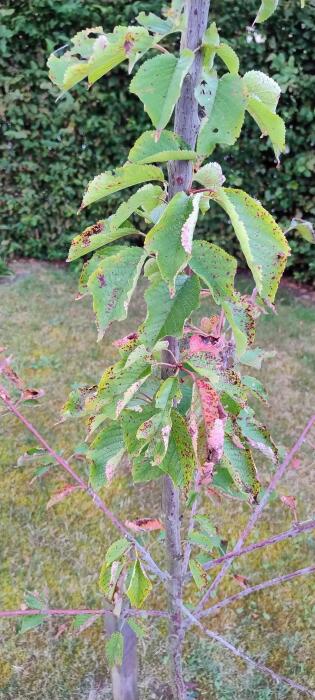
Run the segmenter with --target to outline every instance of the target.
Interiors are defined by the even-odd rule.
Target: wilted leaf
[[[133,521],[126,520],[125,523],[126,527],[136,532],[140,532],[142,531],[149,532],[159,530],[163,530],[164,526],[159,519],[149,518],[139,518]]]
[[[250,580],[246,577],[242,575],[238,574],[233,574],[233,577],[238,584],[243,588],[247,588],[250,584]]]
[[[47,501],[46,509],[48,509],[57,504],[61,502],[68,496],[75,491],[81,488],[81,487],[74,485],[68,485],[63,488],[52,495],[48,502]]]
[[[177,58],[171,54],[164,54],[148,60],[142,65],[133,79],[130,84],[130,92],[137,95],[144,104],[144,108],[156,129],[161,130],[165,128],[171,117],[176,103],[179,98],[183,81],[191,66],[194,59],[194,53],[188,49],[184,49],[179,58]],[[159,86],[159,90],[152,89],[157,83]]]
[[[192,210],[187,219],[184,223],[181,232],[181,241],[184,251],[190,256],[192,252],[193,237],[198,218],[199,212],[200,199],[202,198],[202,193],[198,193],[192,197]]]
[[[136,559],[132,572],[130,581],[129,586],[126,592],[129,599],[132,605],[138,608],[142,607],[143,604],[152,589],[152,585],[150,580],[143,569],[139,559]]]
[[[297,501],[295,497],[294,496],[290,496],[282,495],[280,498],[281,502],[290,509],[294,516],[294,519],[297,520]]]
[[[202,415],[204,423],[206,443],[206,461],[201,464],[201,472],[199,477],[201,483],[209,483],[212,479],[214,466],[221,458],[223,454],[224,434],[224,429],[226,418],[226,414],[222,406],[219,396],[209,383],[199,378],[196,383],[200,399]]]

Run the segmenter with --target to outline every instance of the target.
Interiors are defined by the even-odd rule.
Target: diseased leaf
[[[46,508],[47,510],[53,506],[61,502],[80,487],[79,487],[75,485],[67,485],[53,494],[47,503]]]
[[[147,165],[127,164],[113,171],[108,171],[96,176],[93,180],[89,182],[87,189],[82,200],[81,209],[86,207],[95,202],[107,196],[132,186],[153,180],[164,181],[164,176],[161,169],[153,165]]]
[[[113,600],[119,584],[119,580],[124,568],[124,562],[119,561],[115,561],[108,565],[104,562],[101,569],[99,577],[99,587],[101,591],[111,603]]]
[[[210,353],[203,352],[201,353],[195,353],[188,358],[185,362],[189,369],[193,370],[202,377],[209,380],[211,384],[219,394],[226,393],[230,397],[243,403],[246,395],[239,375],[232,369],[222,369]]]
[[[119,561],[127,550],[130,548],[130,544],[126,538],[120,538],[110,545],[106,553],[105,558],[105,562],[106,566],[111,565],[115,561]]]
[[[247,104],[247,110],[256,122],[260,129],[263,136],[269,136],[274,150],[277,161],[279,162],[279,156],[285,149],[285,125],[281,117],[275,114],[259,100],[255,98],[251,98]]]
[[[200,590],[206,586],[207,582],[207,576],[206,572],[199,563],[194,559],[190,559],[189,564],[189,568],[194,580],[197,587]]]
[[[224,428],[227,416],[222,406],[220,399],[218,395],[209,382],[201,379],[197,379],[196,384],[200,399],[202,415],[204,423],[207,453],[205,462],[201,464],[200,483],[209,483],[212,479],[214,466],[219,462],[223,455],[224,435]]]
[[[274,463],[278,461],[278,452],[276,447],[272,440],[267,428],[256,421],[254,416],[254,412],[251,408],[247,407],[239,413],[237,420],[237,424],[243,436],[248,442],[251,448],[259,450],[261,452]]]
[[[44,615],[41,615],[37,614],[39,615],[31,615],[23,617],[19,631],[21,635],[22,634],[33,629],[40,626],[45,620],[46,619]]]
[[[92,416],[99,412],[104,419],[109,418],[113,420],[117,419],[128,404],[133,400],[133,409],[136,410],[142,409],[143,399],[135,402],[135,398],[141,387],[144,384],[151,373],[151,369],[148,356],[133,356],[139,348],[137,348],[128,356],[131,360],[128,366],[127,361],[123,360],[108,368],[105,372],[100,381],[96,397],[87,403],[87,409]],[[145,348],[141,347],[146,353]]]
[[[139,560],[140,559],[136,559],[133,569],[128,589],[127,589],[126,593],[130,601],[132,606],[138,608],[142,607],[143,604],[152,589],[152,585],[150,580],[144,570]]]
[[[227,319],[232,329],[236,345],[236,350],[237,356],[242,356],[248,346],[253,344],[255,337],[255,308],[248,298],[235,293],[233,299],[222,302],[222,307],[225,313]]]
[[[189,265],[192,269],[203,281],[209,288],[216,303],[221,303],[224,299],[232,297],[234,293],[234,280],[237,267],[236,259],[227,253],[221,248],[206,241],[198,241],[193,242],[192,255]]]
[[[123,658],[124,646],[124,640],[123,636],[121,632],[114,632],[106,642],[105,649],[106,657],[108,661],[110,667],[121,666]]]
[[[214,196],[216,200],[225,210],[229,216],[235,232],[238,238],[248,265],[252,272],[259,293],[263,299],[273,301],[289,254],[289,247],[282,231],[271,215],[262,207],[260,203],[241,190],[230,188],[222,188]]]
[[[133,163],[145,164],[165,162],[172,160],[196,160],[197,156],[195,152],[185,147],[181,140],[174,132],[164,130],[157,136],[157,131],[149,131],[145,132],[138,138],[128,155],[128,160]]]
[[[228,496],[242,501],[247,500],[248,496],[240,491],[236,486],[230,472],[224,464],[227,462],[223,459],[217,467],[213,478],[211,486]]]
[[[173,408],[171,412],[172,428],[170,435],[168,449],[164,459],[160,465],[160,469],[169,475],[172,479],[175,485],[180,487],[182,486],[189,487],[195,467],[195,460],[191,437],[188,430],[187,424],[183,416]]]
[[[169,335],[173,335],[177,337],[181,337],[184,324],[187,319],[190,315],[199,305],[199,296],[200,286],[196,275],[190,276],[181,275],[176,279],[176,292],[173,298],[170,298],[169,292],[167,286],[164,281],[159,278],[153,281],[145,294],[145,298],[147,303],[147,315],[140,338],[141,342],[148,346],[154,345],[159,339]]]
[[[242,79],[239,76],[228,73],[219,80],[212,109],[202,121],[197,143],[197,153],[205,156],[211,154],[217,144],[233,145],[240,134],[242,126],[244,121],[246,101],[243,89]]]
[[[183,225],[181,232],[181,241],[184,251],[190,256],[192,252],[192,247],[193,237],[198,218],[199,212],[200,201],[202,197],[202,192],[192,196],[192,211]]]
[[[155,37],[149,35],[147,29],[140,27],[131,26],[129,27],[117,26],[112,33],[106,35],[106,41],[100,41],[95,44],[93,54],[89,62],[88,73],[89,85],[93,84],[101,77],[125,60],[129,61],[129,73],[137,61],[152,47],[155,42]]]
[[[245,88],[245,93],[251,98],[257,98],[269,109],[275,113],[281,92],[281,88],[276,81],[261,71],[252,70],[245,73],[243,77],[243,84]]]
[[[95,396],[97,387],[93,386],[91,387],[77,387],[70,392],[68,399],[64,405],[62,409],[62,415],[64,419],[72,417],[77,417],[85,415],[86,405],[86,401],[91,398]]]
[[[125,523],[126,527],[136,532],[148,532],[160,530],[164,530],[164,526],[160,520],[155,518],[139,518],[133,521],[126,520]]]
[[[179,58],[177,58],[171,54],[164,54],[148,60],[142,65],[130,83],[130,92],[137,95],[144,104],[144,108],[156,129],[161,130],[165,128],[171,117],[176,103],[179,98],[183,81],[191,66],[194,59],[194,53],[188,49],[184,49]],[[159,86],[159,91],[155,89],[157,83]]]
[[[160,411],[141,424],[137,432],[137,438],[145,441],[146,445],[145,457],[153,465],[158,466],[162,461],[168,448],[171,429],[171,417],[169,411]]]
[[[262,23],[268,19],[275,11],[276,10],[279,3],[279,0],[262,0],[261,4],[259,8],[258,13],[254,21],[254,25],[256,23]]]
[[[260,484],[257,478],[256,467],[249,448],[244,445],[244,449],[241,449],[235,445],[232,439],[226,434],[224,444],[224,460],[222,460],[222,465],[226,467],[230,473],[235,484],[238,488],[251,496],[256,502],[260,489]]]
[[[67,260],[69,262],[85,255],[126,235],[137,233],[136,229],[131,223],[116,229],[111,228],[108,222],[104,221],[99,221],[93,225],[88,227],[79,235],[73,239],[69,252]]]
[[[122,457],[124,450],[124,446],[122,429],[118,422],[113,421],[109,425],[102,429],[92,443],[87,453],[87,459],[91,461],[90,472],[90,482],[94,490],[98,490],[113,478],[113,474]]]
[[[171,295],[175,294],[175,281],[177,276],[186,266],[190,255],[186,253],[183,247],[181,237],[183,227],[187,220],[193,210],[192,198],[187,195],[183,192],[178,192],[170,201],[158,222],[150,231],[147,235],[145,241],[145,247],[148,253],[155,253],[157,257],[157,261],[162,277],[167,283],[170,289]],[[172,247],[172,253],[170,256],[170,244]]]
[[[256,348],[251,348],[246,351],[239,359],[241,363],[256,369],[261,369],[262,364],[263,360],[271,358],[275,356],[275,351],[264,351],[258,347],[254,347]]]
[[[97,319],[98,333],[98,340],[102,338],[107,327],[114,321],[119,321],[127,318],[128,307],[131,297],[139,277],[146,256],[142,249],[138,247],[123,247],[115,254],[101,260],[99,265],[89,278],[87,285],[89,291],[93,297],[93,306]]]
[[[242,378],[243,383],[247,388],[251,390],[252,393],[265,402],[267,402],[268,397],[266,392],[261,382],[255,377],[253,377],[248,375],[244,375]]]

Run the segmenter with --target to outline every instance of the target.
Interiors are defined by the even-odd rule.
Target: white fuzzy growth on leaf
[[[181,241],[184,249],[186,253],[190,255],[192,252],[192,245],[193,237],[198,218],[199,210],[199,203],[203,193],[197,193],[192,199],[193,206],[193,210],[184,224],[181,231]]]

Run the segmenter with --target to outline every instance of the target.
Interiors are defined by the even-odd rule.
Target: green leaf
[[[195,92],[196,98],[200,106],[204,107],[207,115],[210,115],[213,107],[214,103],[219,82],[216,72],[209,72],[204,69],[202,76],[200,84],[196,87]]]
[[[216,529],[212,522],[206,516],[199,514],[195,516],[195,521],[204,532],[211,537],[216,535]]]
[[[156,394],[155,399],[155,404],[158,409],[165,410],[172,406],[175,399],[178,403],[182,396],[180,387],[178,377],[173,376],[168,378],[162,382],[160,387]]]
[[[222,306],[227,319],[232,329],[236,345],[236,352],[238,357],[242,356],[249,345],[253,344],[255,337],[255,324],[254,307],[247,298],[237,294],[235,294],[232,300],[223,301]]]
[[[245,88],[245,94],[250,98],[257,98],[269,109],[273,112],[275,112],[281,93],[281,89],[277,82],[264,73],[256,70],[252,70],[245,73],[243,77],[243,84]]]
[[[229,216],[235,232],[238,238],[248,265],[252,272],[259,293],[263,299],[274,300],[280,279],[284,269],[289,251],[288,245],[283,233],[271,215],[262,207],[260,203],[241,190],[229,188],[223,188],[214,195],[216,200],[225,210]]]
[[[194,241],[190,266],[194,272],[198,275],[209,288],[216,303],[221,303],[224,299],[232,297],[234,293],[234,282],[237,266],[236,259],[227,253],[221,248],[206,241],[199,241]]]
[[[113,171],[107,171],[97,176],[89,183],[85,194],[82,201],[81,209],[107,196],[124,189],[147,181],[154,180],[164,181],[164,176],[161,169],[153,165],[144,165],[140,166],[135,164],[127,164]]]
[[[311,243],[315,243],[315,233],[314,228],[311,222],[302,219],[294,218],[291,222],[290,227],[287,229],[286,234],[290,231],[295,229],[304,239]]]
[[[197,156],[195,152],[184,148],[181,139],[175,133],[164,130],[160,133],[158,139],[156,131],[146,131],[138,138],[128,155],[128,160],[133,163],[146,164],[161,162],[166,162],[170,160],[196,160]]]
[[[47,606],[47,602],[44,597],[39,595],[40,594],[34,594],[30,592],[27,592],[24,597],[25,603],[26,604],[28,608],[41,610],[46,608]]]
[[[93,306],[97,319],[98,333],[98,340],[102,338],[107,327],[114,321],[120,321],[127,317],[129,303],[139,277],[146,256],[141,248],[137,247],[123,247],[115,254],[104,258],[90,277],[87,284],[88,288],[93,297]]]
[[[223,466],[224,459],[217,467],[213,478],[212,483],[213,488],[218,490],[227,495],[233,498],[237,498],[239,500],[247,500],[247,495],[239,491],[239,490],[235,485],[234,481],[227,467]]]
[[[195,531],[193,531],[189,536],[189,540],[191,543],[196,545],[209,552],[210,551],[215,547],[215,545],[213,541],[213,537],[209,537],[209,536],[199,532]]]
[[[150,231],[146,236],[145,247],[148,253],[155,253],[162,278],[167,282],[172,295],[175,291],[175,280],[177,276],[187,265],[189,258],[189,254],[184,249],[182,241],[182,230],[189,216],[193,210],[192,198],[188,196],[183,192],[178,192],[170,201],[158,222]],[[170,243],[172,247],[172,253],[170,256]]]
[[[190,559],[189,564],[189,568],[194,580],[196,585],[199,590],[203,588],[204,588],[207,583],[207,575],[205,571],[200,564],[196,560],[192,559]]]
[[[114,632],[106,642],[105,649],[106,657],[111,668],[115,666],[121,666],[123,660],[124,644],[124,640],[123,636],[121,632]]]
[[[112,422],[101,431],[92,443],[87,453],[87,459],[91,461],[90,472],[90,482],[93,489],[97,491],[109,481],[111,480],[113,472],[121,460],[124,450],[123,432],[121,427],[118,422]]]
[[[259,8],[258,13],[254,21],[254,25],[256,23],[262,23],[268,19],[275,11],[276,10],[279,3],[279,0],[262,0],[261,4]]]
[[[143,327],[143,331],[139,340],[149,346],[154,345],[159,339],[169,335],[173,335],[177,337],[181,337],[185,321],[199,305],[199,295],[200,287],[198,279],[195,275],[189,276],[182,275],[177,278],[176,283],[176,292],[173,298],[170,297],[167,286],[164,281],[159,278],[153,281],[145,294],[145,298],[147,303],[147,316]]]
[[[128,624],[135,634],[139,639],[143,639],[146,635],[146,631],[142,625],[140,625],[139,621],[137,621],[133,618],[128,618]]]
[[[150,580],[142,567],[142,566],[138,558],[134,564],[130,581],[129,586],[126,593],[130,601],[132,606],[139,608],[141,607],[152,589],[152,585]]]
[[[21,634],[31,630],[34,629],[42,624],[45,620],[46,619],[44,615],[29,615],[31,616],[27,616],[23,617],[19,631]]]
[[[147,446],[144,456],[153,466],[159,466],[165,456],[169,443],[169,438],[171,430],[171,419],[169,411],[160,411],[149,419],[143,422],[139,428],[137,434],[137,438],[140,440],[144,440]]]
[[[147,14],[142,11],[136,18],[137,22],[149,30],[150,32],[159,34],[164,36],[173,31],[179,31],[175,28],[171,19],[163,19],[158,16],[154,13],[150,12]]]
[[[188,487],[192,478],[195,466],[195,457],[191,439],[185,419],[179,412],[174,409],[171,412],[172,425],[167,452],[164,459],[160,465],[160,469],[169,475],[172,479],[175,485],[180,487],[183,486]]]
[[[275,356],[275,351],[264,351],[258,347],[254,347],[256,348],[251,348],[246,351],[239,359],[241,363],[256,369],[261,369],[262,363],[264,359],[268,359]]]
[[[134,483],[146,483],[160,478],[164,474],[159,467],[152,466],[150,462],[146,460],[141,456],[133,459],[132,470],[132,474]]]
[[[205,156],[211,154],[217,144],[233,145],[240,134],[244,119],[246,102],[244,94],[242,80],[238,75],[229,74],[226,74],[219,80],[212,109],[202,121],[197,143],[197,153]]]
[[[127,550],[130,548],[130,544],[126,538],[120,538],[110,545],[106,552],[105,559],[105,565],[107,566],[111,565],[115,561],[119,561]]]
[[[261,131],[263,136],[269,136],[274,150],[277,161],[279,162],[279,156],[285,149],[285,125],[281,117],[275,114],[259,100],[254,97],[247,102],[247,110],[254,120],[255,120]]]
[[[178,59],[171,54],[164,54],[148,60],[142,65],[131,82],[130,87],[130,92],[137,95],[144,104],[144,108],[156,129],[161,130],[167,125],[172,115],[175,105],[179,98],[183,81],[191,66],[194,59],[194,53],[188,49],[185,49]]]
[[[256,500],[260,490],[260,484],[257,478],[257,474],[255,464],[249,448],[244,445],[242,449],[234,444],[233,440],[227,435],[224,442],[224,458],[221,463],[228,469],[235,484],[240,490],[251,495],[256,502]]]
[[[87,409],[91,415],[100,412],[104,419],[109,418],[113,420],[117,419],[128,404],[133,400],[133,409],[138,411],[142,408],[143,400],[135,402],[134,398],[139,391],[140,387],[145,383],[151,372],[151,367],[147,357],[134,355],[139,348],[136,348],[129,356],[126,362],[121,361],[110,367],[106,370],[100,381],[96,397],[87,404]],[[145,350],[144,346],[141,346],[141,350]],[[131,357],[131,363],[127,363]]]
[[[197,170],[197,171],[193,176],[193,181],[197,181],[205,188],[212,190],[220,188],[225,180],[225,178],[223,174],[221,166],[215,162],[211,162],[213,163],[208,163]]]
[[[216,53],[221,59],[225,64],[229,72],[233,74],[238,74],[239,70],[239,60],[237,55],[235,51],[228,45],[224,43],[220,43],[220,44],[216,49]]]

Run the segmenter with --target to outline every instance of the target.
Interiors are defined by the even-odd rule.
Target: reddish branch
[[[0,618],[13,618],[37,615],[54,616],[59,616],[96,615],[112,615],[112,611],[105,609],[55,609],[31,609],[21,610],[23,609],[0,611]],[[155,610],[134,610],[128,609],[127,614],[128,617],[168,617],[168,613],[163,611]]]
[[[275,544],[290,538],[295,537],[300,534],[315,529],[315,520],[310,520],[308,521],[295,523],[293,527],[281,533],[269,537],[254,543],[243,548],[237,552],[231,551],[220,557],[211,560],[202,565],[205,570],[210,570],[230,559],[234,560],[236,558],[267,546]],[[187,574],[190,579],[192,574]]]
[[[17,407],[11,400],[4,387],[0,385],[0,397],[7,407],[22,423],[36,439],[37,441],[51,456],[72,478],[80,487],[84,491],[89,494],[95,504],[126,539],[135,546],[150,569],[154,573],[165,583],[169,578],[169,574],[161,570],[155,562],[147,550],[133,537],[125,526],[110,510],[99,496],[77,473],[70,465],[69,462],[56,452],[47,442],[27,418],[21,413]]]
[[[202,611],[199,617],[204,617],[214,613],[232,603],[246,596],[251,594],[291,580],[301,576],[310,574],[315,572],[315,564],[295,571],[287,574],[278,576],[274,578],[246,588],[220,601],[214,605]]]
[[[275,489],[285,472],[292,459],[302,446],[308,434],[315,422],[315,413],[310,419],[296,442],[289,452],[284,460],[278,467],[262,497],[260,502],[253,512],[245,528],[241,534],[233,550],[232,554],[238,555],[241,550],[245,541],[255,526],[269,500],[271,494]],[[225,561],[222,568],[215,578],[195,609],[194,614],[199,617],[203,608],[224,577],[233,562],[233,557]]]

